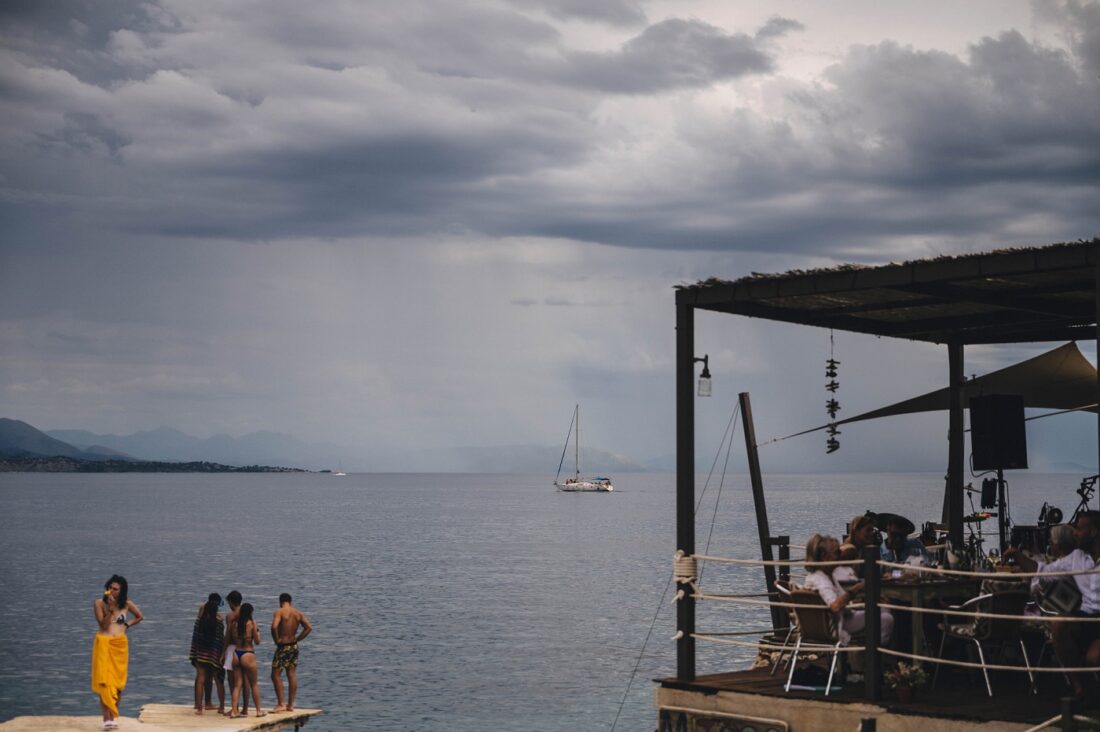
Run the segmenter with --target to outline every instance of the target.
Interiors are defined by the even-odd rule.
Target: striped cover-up
[[[201,618],[196,618],[194,625],[190,649],[189,658],[192,665],[202,664],[210,666],[217,670],[221,670],[224,645],[224,634],[223,625],[220,619],[213,624],[213,633],[208,630],[204,633],[203,624]]]

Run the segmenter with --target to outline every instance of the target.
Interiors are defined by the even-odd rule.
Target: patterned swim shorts
[[[288,644],[278,644],[272,662],[272,668],[287,669],[296,668],[299,656],[299,650],[296,642]]]

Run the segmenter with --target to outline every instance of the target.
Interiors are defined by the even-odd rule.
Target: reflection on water
[[[111,573],[124,574],[148,619],[131,635],[131,677],[122,705],[127,716],[148,702],[190,703],[193,674],[186,658],[194,613],[210,591],[240,590],[265,628],[281,591],[290,592],[315,625],[315,633],[302,644],[298,706],[326,709],[308,729],[609,730],[655,613],[658,622],[624,705],[618,730],[654,729],[651,679],[675,673],[674,608],[657,603],[670,575],[674,540],[674,479],[667,475],[621,475],[612,494],[555,493],[547,476],[403,475],[56,475],[0,474],[0,579],[5,590],[0,606],[9,622],[0,625],[0,720],[31,713],[96,714],[96,701],[88,687],[94,602]],[[845,520],[867,508],[905,513],[919,524],[940,512],[942,477],[929,475],[775,476],[766,478],[772,531],[800,540],[813,530],[841,533]],[[709,552],[754,557],[756,536],[748,482],[727,476]],[[1013,509],[1019,523],[1031,523],[1043,500],[1061,498],[1070,509],[1075,485],[1073,476],[1020,476],[1012,481]],[[766,614],[742,608],[703,607],[699,630],[727,630],[766,625]],[[746,657],[739,649],[699,645],[699,673],[732,669]],[[274,698],[267,675],[273,645],[265,632],[260,654],[262,703],[272,707]],[[700,510],[698,550],[706,548],[717,484],[711,484]],[[706,569],[741,590],[760,591],[759,575]]]

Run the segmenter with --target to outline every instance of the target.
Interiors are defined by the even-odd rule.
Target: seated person
[[[1052,561],[1066,556],[1076,549],[1077,545],[1074,527],[1068,524],[1059,524],[1051,528],[1048,552],[1048,556]]]
[[[880,548],[881,559],[886,562],[916,564],[921,566],[929,564],[929,557],[923,544],[918,538],[908,538],[915,528],[909,520],[897,515],[890,515],[885,525],[886,537]]]
[[[1016,548],[1008,548],[1003,555],[1007,558],[1014,558],[1025,572],[1049,572],[1076,571],[1100,569],[1100,511],[1083,511],[1077,517],[1074,528],[1077,547],[1061,558],[1048,562],[1034,560]],[[1066,667],[1100,666],[1100,622],[1061,622],[1052,624],[1051,633],[1055,650],[1061,663]],[[1081,605],[1073,616],[1091,618],[1100,617],[1100,573],[1074,575],[1073,578],[1081,595]],[[1087,690],[1088,674],[1075,673],[1070,675],[1077,699],[1096,698]],[[1036,577],[1031,581],[1033,589],[1056,579]]]
[[[848,526],[849,533],[845,542],[840,547],[840,558],[846,560],[853,560],[862,559],[862,550],[867,546],[874,546],[876,543],[874,514],[868,513],[855,516]],[[851,571],[858,576],[862,575],[862,565],[858,565]]]
[[[846,607],[851,601],[852,594],[862,589],[863,583],[859,583],[848,590],[843,589],[829,571],[832,567],[818,567],[816,563],[836,561],[840,559],[840,545],[837,539],[831,536],[816,534],[809,539],[806,548],[806,567],[809,573],[803,583],[804,588],[815,590],[836,616],[839,639],[842,643],[847,644],[852,634],[862,631],[866,625],[865,612],[861,610],[852,610]],[[894,624],[893,615],[883,608],[880,612],[880,641],[884,646],[889,643]]]

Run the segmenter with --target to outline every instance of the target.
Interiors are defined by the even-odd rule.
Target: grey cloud
[[[430,4],[392,21],[365,8],[351,17],[320,13],[298,25],[301,6],[290,3],[257,19],[248,4],[171,33],[180,18],[158,19],[148,38],[152,56],[133,59],[136,68],[157,60],[184,69],[102,87],[69,83],[16,56],[4,59],[0,113],[19,122],[0,135],[6,190],[1,200],[10,240],[34,242],[49,228],[58,239],[88,230],[252,240],[315,236],[471,234],[562,237],[632,248],[865,252],[879,240],[1029,243],[1096,235],[1095,194],[1100,178],[1100,112],[1088,41],[1100,31],[1097,4],[1063,4],[1062,22],[1080,23],[1068,52],[1045,47],[1014,32],[980,40],[965,57],[885,43],[852,49],[818,84],[770,78],[760,80],[770,102],[749,110],[732,94],[720,112],[695,104],[690,90],[771,70],[767,40],[798,27],[797,21],[773,17],[751,37],[696,21],[670,19],[648,27],[613,53],[570,52],[552,24],[499,7],[477,10],[472,20]],[[630,105],[671,90],[682,92],[660,132],[630,117]],[[499,44],[481,43],[483,27],[502,37]],[[227,50],[219,26],[229,26],[236,42]],[[27,147],[16,133],[30,131],[39,145]],[[212,59],[211,47],[232,55]]]
[[[645,22],[646,16],[638,0],[603,0],[599,2],[588,0],[517,0],[516,5],[522,8],[541,9],[552,17],[564,19],[574,18],[605,23],[612,25],[637,25]]]
[[[758,41],[782,36],[794,31],[803,30],[805,25],[795,20],[778,16],[773,16],[756,32],[755,37]]]
[[[754,40],[745,34],[729,34],[717,27],[697,20],[670,19],[650,26],[615,52],[602,53],[574,52],[567,57],[567,63],[558,78],[566,83],[613,93],[644,94],[679,88],[700,87],[754,73],[766,73],[774,67],[771,58],[757,47]]]
[[[122,27],[138,32],[145,32],[161,27],[153,6],[143,0],[118,0],[107,4],[85,0],[59,0],[47,2],[32,0],[9,0],[0,4],[0,22],[4,27],[4,46],[42,65],[64,70],[89,83],[104,84],[121,79],[132,78],[131,71],[108,52],[114,32]]]
[[[1075,0],[1032,0],[1033,12],[1037,19],[1055,26],[1068,41],[1076,57],[1080,62],[1087,73],[1096,78],[1100,73],[1100,4]]]

